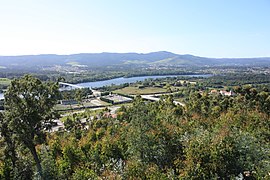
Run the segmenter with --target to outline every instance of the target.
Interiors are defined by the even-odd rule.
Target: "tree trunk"
[[[16,165],[17,158],[15,148],[15,144],[14,146],[15,142],[12,142],[11,152],[12,154],[11,158],[13,169],[15,169]]]
[[[38,157],[35,146],[33,145],[32,144],[29,148],[31,152],[31,153],[33,156],[36,163],[36,166],[39,174],[42,180],[45,179],[43,177],[41,163],[39,158]]]

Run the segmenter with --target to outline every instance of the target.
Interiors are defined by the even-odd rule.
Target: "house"
[[[219,92],[215,89],[212,89],[210,92],[210,94],[217,94]]]
[[[117,114],[114,114],[109,112],[105,112],[103,115],[103,117],[110,118],[110,117],[115,119],[116,117],[117,119]]]
[[[235,95],[235,93],[231,91],[229,91],[229,92],[225,90],[221,90],[219,91],[215,89],[212,89],[209,94],[220,94],[224,96],[231,96]]]
[[[220,94],[226,96],[232,96],[236,94],[231,91],[229,91],[229,92],[224,90],[220,90]]]

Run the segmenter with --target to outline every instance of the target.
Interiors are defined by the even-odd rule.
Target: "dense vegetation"
[[[159,102],[145,102],[138,96],[131,106],[123,106],[117,113],[117,118],[102,115],[109,109],[103,111],[93,119],[83,114],[78,116],[74,113],[66,124],[66,130],[54,132],[48,131],[50,121],[56,114],[51,108],[59,95],[55,89],[55,84],[45,84],[34,78],[27,76],[22,79],[13,81],[6,94],[6,111],[1,115],[0,168],[0,179],[7,179],[96,179],[101,178],[114,179],[232,179],[236,177],[250,179],[269,179],[270,159],[270,92],[268,88],[255,88],[250,85],[233,87],[237,96],[222,96],[218,94],[210,94],[206,91],[202,92],[195,89],[201,87],[190,87],[190,91],[186,90],[187,103],[184,107],[173,103],[172,96],[165,97]],[[81,123],[80,118],[87,118],[86,124]]]
[[[221,86],[234,86],[250,84],[270,84],[270,75],[268,74],[246,74],[234,73],[230,73],[230,74],[215,76],[210,77],[204,84],[206,86],[213,86],[213,85],[218,87]]]

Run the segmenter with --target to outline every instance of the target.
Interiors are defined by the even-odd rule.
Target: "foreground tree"
[[[29,75],[27,75],[22,78],[13,80],[10,86],[5,94],[5,122],[13,137],[15,139],[21,144],[27,147],[30,151],[35,161],[38,172],[42,179],[42,169],[38,155],[35,146],[45,140],[45,130],[51,127],[51,120],[56,117],[57,113],[53,109],[54,105],[57,103],[57,99],[59,94],[58,87],[58,83],[44,83],[40,81],[40,80]]]

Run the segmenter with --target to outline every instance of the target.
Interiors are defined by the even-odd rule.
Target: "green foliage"
[[[98,176],[90,169],[80,167],[79,169],[75,170],[75,171],[72,175],[71,179],[74,180],[89,180],[89,179],[93,180],[98,179]]]
[[[49,149],[46,149],[49,147],[43,146],[42,145],[40,154],[41,164],[43,168],[43,173],[44,179],[50,180],[52,179],[56,179],[58,178],[58,174],[57,170],[56,161],[52,153]]]
[[[83,89],[78,89],[66,91],[62,91],[61,94],[61,99],[70,100],[70,99],[74,99],[79,102],[81,102],[85,97],[86,99],[88,95],[92,95],[93,92],[88,88],[81,88]]]
[[[57,113],[53,111],[53,106],[56,104],[59,93],[58,92],[58,85],[54,83],[43,83],[38,79],[32,77],[32,76],[27,75],[22,78],[13,80],[6,93],[5,94],[5,116],[2,125],[6,126],[1,128],[1,133],[7,138],[5,138],[7,145],[12,149],[8,150],[12,153],[12,157],[15,158],[16,156],[14,152],[15,148],[14,144],[16,140],[16,142],[23,145],[29,149],[35,161],[40,175],[42,176],[42,168],[36,150],[35,146],[36,144],[44,142],[45,138],[44,130],[50,128],[50,124],[52,119],[57,117]],[[13,165],[15,160],[13,159]]]
[[[269,90],[250,86],[235,87],[236,96],[225,96],[210,94],[206,91],[199,91],[199,85],[194,87],[189,86],[176,95],[186,99],[186,106],[175,105],[173,101],[174,95],[162,96],[160,101],[154,102],[144,102],[141,97],[136,97],[131,106],[122,106],[117,113],[117,118],[103,116],[104,111],[97,112],[97,118],[86,123],[88,128],[81,127],[81,118],[89,118],[93,115],[89,112],[82,114],[75,114],[67,118],[65,122],[65,131],[49,133],[44,140],[46,144],[36,146],[43,168],[43,174],[52,179],[234,179],[241,176],[246,179],[269,179],[270,159],[270,145]],[[0,142],[2,150],[8,149],[9,153],[1,152],[5,158],[0,160],[0,177],[17,177],[18,167],[24,167],[23,176],[36,177],[36,171],[33,167],[34,163],[29,156],[31,152],[17,143],[13,143],[10,129],[4,130],[7,124],[3,115],[2,120],[2,135],[5,141]],[[16,148],[16,173],[12,171],[12,148]]]

